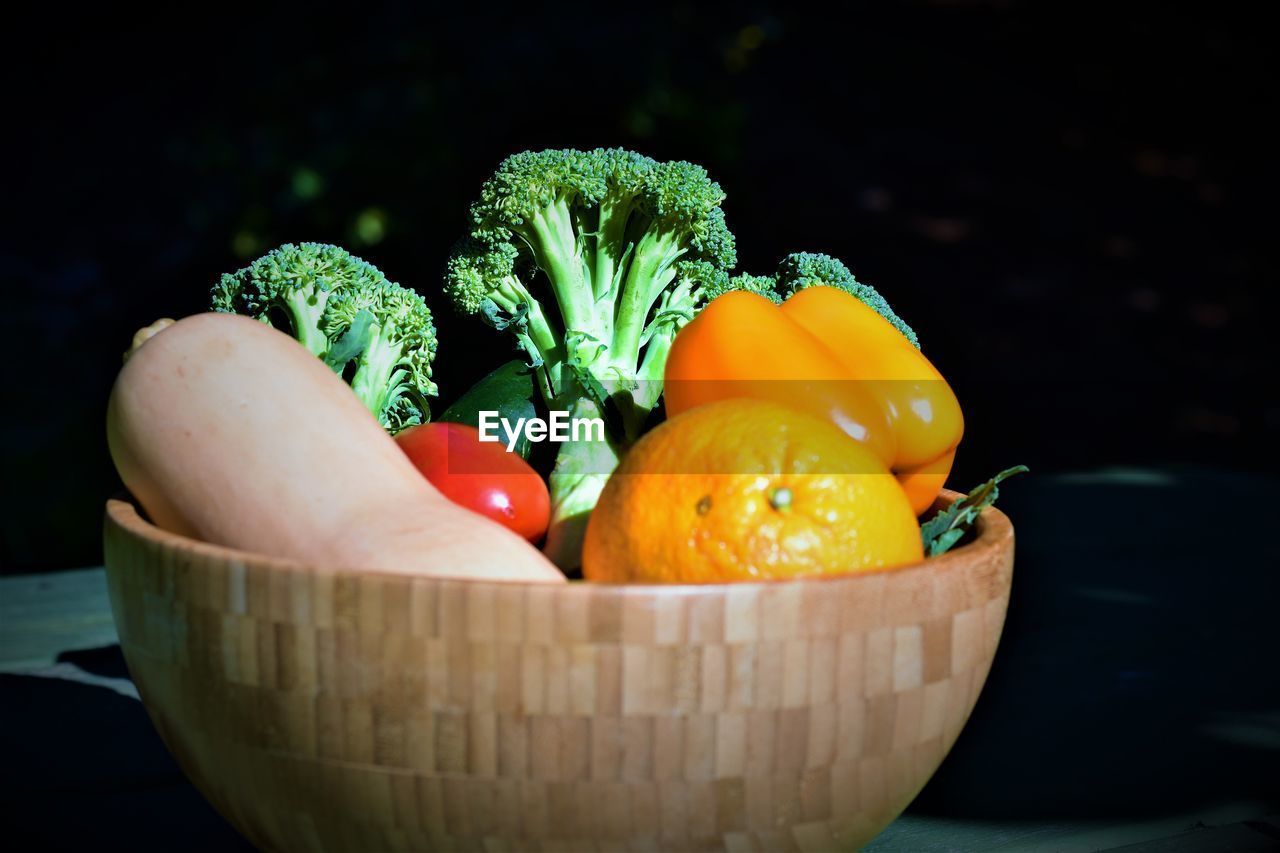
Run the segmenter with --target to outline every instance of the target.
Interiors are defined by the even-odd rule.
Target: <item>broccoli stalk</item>
[[[444,288],[460,311],[479,315],[493,328],[511,333],[536,375],[547,408],[567,411],[574,417],[601,417],[608,426],[606,442],[561,444],[550,482],[553,515],[545,551],[563,568],[577,565],[587,517],[620,456],[638,436],[660,397],[663,371],[672,337],[712,295],[737,285],[766,290],[756,278],[729,279],[726,272],[736,264],[734,241],[719,206],[725,194],[701,167],[685,162],[660,162],[620,148],[588,151],[558,150],[519,153],[505,160],[483,186],[478,201],[471,207],[472,231],[455,249],[446,271]]]
[[[246,315],[285,330],[339,374],[348,377],[355,394],[391,433],[430,420],[428,397],[438,393],[431,379],[436,338],[430,310],[415,292],[388,281],[377,268],[335,246],[315,243],[285,244],[236,273],[223,275],[211,292],[211,310]]]

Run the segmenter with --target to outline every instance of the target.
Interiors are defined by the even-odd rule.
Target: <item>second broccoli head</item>
[[[285,244],[235,273],[223,275],[211,292],[211,306],[214,311],[243,314],[285,330],[347,380],[357,395],[391,434],[430,419],[427,397],[437,394],[430,367],[436,351],[436,335],[430,310],[419,294],[389,281],[376,267],[336,246],[316,243]]]

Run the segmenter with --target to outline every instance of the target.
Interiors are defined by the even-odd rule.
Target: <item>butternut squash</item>
[[[557,582],[566,579],[544,556],[516,534],[445,499],[417,470],[340,377],[289,336],[252,319],[223,313],[191,316],[157,332],[132,353],[114,385],[108,408],[109,451],[124,482],[157,526],[207,542],[316,565],[467,578]]]

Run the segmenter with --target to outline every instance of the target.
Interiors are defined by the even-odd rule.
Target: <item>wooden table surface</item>
[[[55,573],[0,578],[0,711],[8,724],[0,728],[7,781],[0,784],[0,798],[12,815],[5,824],[52,850],[127,834],[134,849],[246,849],[247,845],[208,807],[171,762],[149,724],[119,654],[101,567]],[[1266,682],[1235,697],[1248,713],[1221,717],[1218,735],[1225,745],[1246,748],[1221,769],[1253,773],[1253,757],[1272,768],[1270,783],[1224,786],[1220,797],[1198,797],[1153,810],[1139,797],[1131,814],[1082,800],[1058,818],[1018,813],[994,816],[991,803],[1010,801],[1009,789],[981,775],[985,766],[998,773],[1012,760],[993,739],[992,729],[1010,730],[997,694],[984,710],[986,694],[956,749],[915,805],[871,843],[869,851],[1095,851],[1099,850],[1244,851],[1280,849],[1280,815],[1275,814],[1280,775],[1280,713],[1257,713],[1258,705],[1276,699],[1274,644],[1270,664],[1259,674]],[[1010,484],[1005,505],[1019,525],[1019,560],[1015,583],[1036,592],[1037,584],[1024,582],[1028,571],[1048,570],[1053,562],[1039,559],[1030,536],[1041,522],[1029,508],[1073,488],[1081,493],[1104,486],[1142,488],[1169,483],[1132,471],[1053,479],[1023,488],[1023,499],[1013,500],[1019,486]],[[1036,627],[1015,619],[1020,604],[1015,596],[1005,637],[987,692],[999,694],[1018,673],[1000,672],[1002,655],[1009,670],[1020,663],[1012,648],[1035,650]],[[1081,589],[1113,607],[1138,606],[1125,596],[1141,596],[1132,571],[1126,583]],[[1254,632],[1276,639],[1270,624],[1253,628],[1246,611],[1242,638],[1240,624],[1221,626],[1229,635],[1218,645],[1247,646]],[[1098,766],[1099,780],[1128,772],[1122,756],[1115,767]],[[1073,771],[1047,766],[1028,779],[1050,779]],[[986,800],[967,793],[985,787],[993,792]],[[1059,681],[1070,690],[1073,675],[1064,669]],[[1275,584],[1269,580],[1259,594],[1274,594]],[[1028,602],[1023,616],[1035,617],[1037,608]],[[75,823],[60,821],[61,814],[77,814]],[[1189,761],[1207,760],[1188,748]],[[1159,788],[1158,768],[1152,768],[1152,784]],[[1221,696],[1223,709],[1229,710],[1232,696]],[[74,828],[88,821],[93,833]],[[1176,757],[1178,742],[1166,744]],[[1026,760],[1042,759],[1023,750]]]

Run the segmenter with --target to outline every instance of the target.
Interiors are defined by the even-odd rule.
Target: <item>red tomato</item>
[[[477,428],[465,424],[436,422],[410,428],[396,435],[394,439],[422,474],[443,494],[453,502],[496,521],[532,542],[538,541],[545,533],[549,522],[550,504],[548,489],[541,476],[516,453],[507,451],[501,442],[481,442]]]

